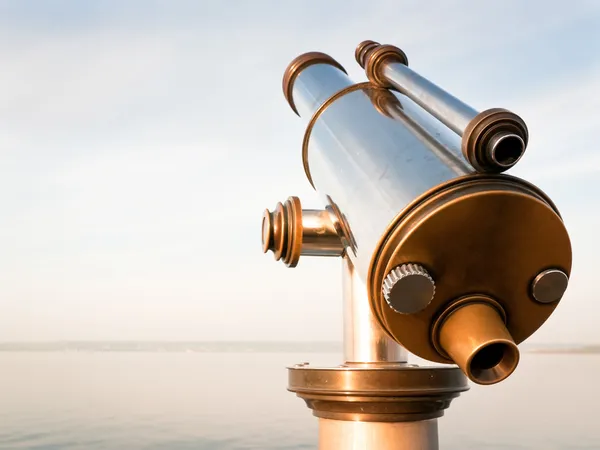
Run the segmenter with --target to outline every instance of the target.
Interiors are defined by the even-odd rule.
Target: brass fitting
[[[494,384],[508,377],[515,369],[519,360],[517,345],[529,337],[546,321],[558,304],[567,287],[571,266],[571,245],[564,223],[550,199],[540,190],[526,182],[506,175],[476,175],[462,178],[437,188],[416,201],[398,216],[381,238],[381,247],[371,261],[368,285],[371,307],[382,328],[398,343],[417,356],[432,361],[458,364],[471,380],[479,384]],[[386,280],[390,272],[403,264],[421,264],[435,281],[435,296],[426,306],[413,313],[400,313],[385,297]],[[401,307],[412,307],[412,298],[404,299],[400,296]],[[493,213],[500,209],[504,212],[501,218]]]
[[[330,56],[324,53],[318,52],[309,52],[298,56],[289,64],[284,73],[282,84],[283,92],[286,99],[292,110],[298,115],[298,112],[294,103],[292,92],[294,83],[296,78],[301,71],[307,67],[314,64],[328,64],[337,68],[343,72],[347,73],[343,66]]]
[[[432,325],[432,340],[439,353],[453,360],[471,380],[479,384],[492,384],[502,381],[512,374],[518,365],[520,352],[506,326],[506,313],[500,304],[487,296],[469,296],[458,300],[447,307]]]
[[[521,159],[527,146],[529,137],[528,129],[524,121],[516,114],[501,108],[493,108],[481,112],[471,120],[462,135],[462,151],[464,156],[475,169],[479,172],[498,173],[504,171],[513,166]]]
[[[288,368],[288,390],[303,399],[316,417],[335,420],[371,422],[407,422],[436,419],[442,416],[452,400],[469,389],[467,380],[457,367],[423,367],[405,364],[350,366],[346,365],[330,368],[314,367],[307,363]]]
[[[295,267],[301,255],[310,256],[341,256],[345,250],[330,214],[328,210],[303,210],[299,198],[291,196],[283,203],[279,202],[273,212],[265,210],[262,221],[262,242],[263,252],[273,251],[276,261],[282,259],[285,265],[289,267]]]
[[[381,75],[382,64],[392,61],[408,66],[408,59],[405,53],[398,47],[391,45],[385,45],[377,44],[373,41],[366,41],[358,45],[360,46],[356,50],[361,49],[360,54],[361,59],[358,63],[365,69],[366,74],[370,81],[379,86],[385,88],[392,88],[391,84]],[[364,43],[369,42],[369,44]]]

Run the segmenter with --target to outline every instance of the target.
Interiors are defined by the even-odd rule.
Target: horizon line
[[[0,340],[0,345],[7,344],[40,344],[73,343],[160,343],[187,344],[191,343],[214,344],[241,344],[318,344],[324,343],[329,344],[343,345],[343,340],[259,340],[242,340],[186,339],[89,339],[83,339],[69,338],[67,339],[29,340]],[[588,343],[584,342],[541,342],[537,343],[523,342],[517,345],[544,345],[565,346],[580,345],[589,346],[600,345],[600,342],[593,342]]]

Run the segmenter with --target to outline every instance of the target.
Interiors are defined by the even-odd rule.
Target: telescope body
[[[522,158],[528,143],[528,130],[522,118],[500,107],[477,111],[409,68],[407,56],[397,47],[364,40],[354,52],[369,81],[354,84],[340,64],[325,53],[311,52],[295,58],[284,73],[283,92],[292,110],[307,123],[302,146],[302,160],[306,176],[323,201],[324,209],[304,209],[296,196],[263,213],[262,232],[263,252],[271,251],[289,267],[295,267],[301,256],[342,257],[344,328],[344,363],[334,367],[314,367],[305,362],[289,368],[288,389],[303,399],[319,420],[319,446],[321,450],[369,449],[373,448],[438,450],[437,420],[455,397],[468,389],[467,379],[482,385],[496,384],[514,373],[520,357],[517,345],[533,334],[553,312],[567,289],[571,267],[571,244],[559,211],[545,193],[525,180],[504,174]],[[423,367],[408,363],[408,352],[430,361],[458,365]]]
[[[412,353],[431,361],[457,364],[473,382],[491,385],[509,376],[519,363],[518,344],[535,332],[551,314],[566,289],[571,267],[571,250],[569,238],[557,208],[541,190],[526,181],[500,173],[516,164],[523,154],[528,140],[527,127],[519,116],[498,107],[479,113],[408,68],[405,55],[397,48],[366,41],[357,47],[356,60],[364,67],[370,82],[354,83],[336,60],[320,52],[306,53],[293,60],[284,74],[283,89],[290,106],[307,124],[301,152],[305,174],[326,205],[324,211],[303,211],[298,199],[291,198],[274,213],[267,212],[263,219],[263,251],[273,250],[277,258],[294,267],[300,255],[344,256],[352,274],[364,283],[372,319],[388,337]]]

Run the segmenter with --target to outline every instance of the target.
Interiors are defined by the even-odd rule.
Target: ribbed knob
[[[389,306],[396,312],[406,314],[413,314],[419,312],[429,305],[433,298],[435,293],[435,285],[434,281],[425,268],[418,264],[407,263],[396,267],[389,272],[383,282],[382,289],[384,297]]]

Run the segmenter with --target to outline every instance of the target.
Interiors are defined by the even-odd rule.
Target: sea
[[[340,364],[340,347],[334,343],[75,343],[0,344],[0,449],[171,450],[232,450],[236,449],[291,450],[317,449],[317,421],[301,399],[286,390],[287,366],[302,362]],[[440,450],[600,449],[600,426],[597,419],[600,396],[600,353],[552,352],[523,350],[518,370],[508,380],[493,386],[474,386],[454,401],[439,422]],[[411,362],[426,365],[425,361],[414,358]]]

